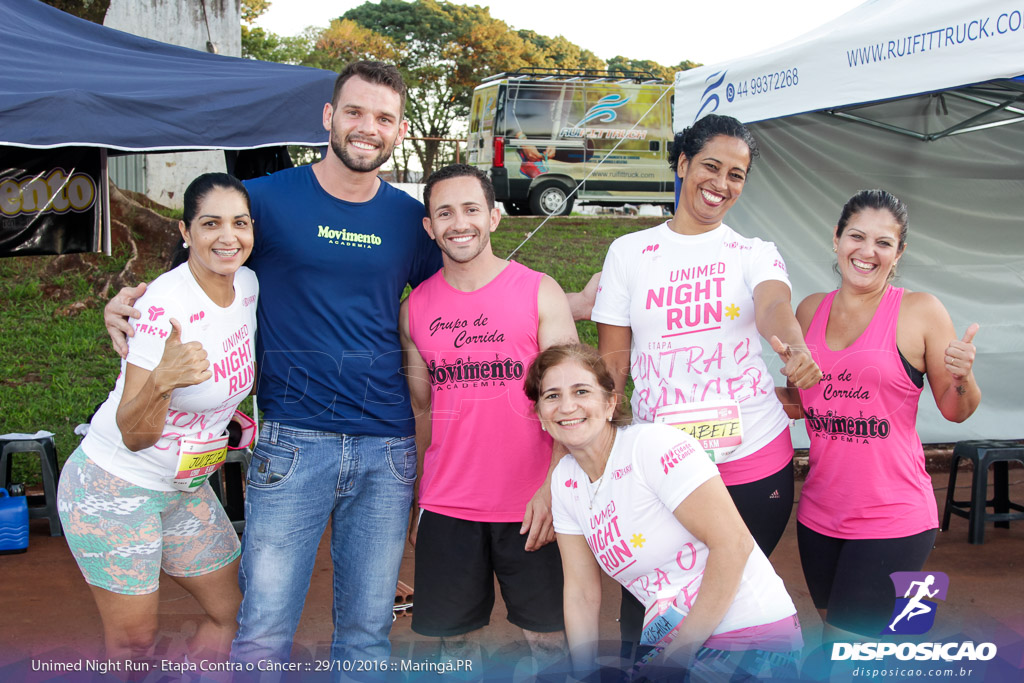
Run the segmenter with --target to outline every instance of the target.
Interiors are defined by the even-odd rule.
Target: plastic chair
[[[28,496],[29,518],[49,518],[50,536],[62,536],[62,527],[57,508],[57,490],[59,471],[56,449],[52,435],[47,436],[37,433],[36,435],[12,434],[0,436],[0,488],[6,487],[11,481],[13,455],[33,453],[39,457],[43,483],[44,495]]]
[[[1024,520],[1024,506],[1009,501],[1009,485],[1008,464],[1012,461],[1024,463],[1024,444],[1008,441],[973,440],[958,442],[955,447],[951,463],[950,476],[941,530],[948,530],[951,513],[969,519],[968,540],[969,544],[983,544],[985,523],[994,522],[996,527],[1009,528],[1009,521]],[[955,501],[954,497],[958,466],[962,460],[969,460],[974,465],[970,501]],[[993,499],[987,499],[988,470],[993,467]],[[994,508],[992,513],[986,512],[989,507]]]

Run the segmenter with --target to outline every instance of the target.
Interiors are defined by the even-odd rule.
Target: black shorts
[[[826,622],[837,628],[871,637],[879,635],[889,622],[895,603],[894,587],[889,576],[894,571],[921,571],[934,545],[936,529],[928,530],[912,536],[889,539],[840,539],[821,534],[797,522],[797,533],[800,558],[808,589],[816,608],[827,611]]]
[[[507,610],[509,622],[526,630],[537,632],[554,632],[564,629],[562,595],[563,580],[560,556],[555,542],[532,552],[524,551],[527,535],[520,535],[521,522],[476,522],[457,519],[423,510],[420,520],[415,551],[415,605],[411,627],[418,634],[437,637],[459,635],[487,626],[494,604],[494,579],[496,575]]]

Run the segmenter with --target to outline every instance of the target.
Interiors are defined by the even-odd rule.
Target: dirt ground
[[[101,622],[88,590],[62,537],[50,537],[45,520],[32,520],[28,553],[0,556],[0,681],[87,681],[112,679],[84,671],[60,672],[39,670],[58,661],[85,668],[103,660]],[[999,655],[991,662],[953,662],[945,672],[951,674],[928,680],[989,681],[1024,681],[1024,522],[1011,523],[1009,530],[987,526],[984,545],[967,544],[967,520],[954,516],[948,532],[940,532],[926,570],[946,572],[951,583],[946,601],[939,604],[933,630],[916,640],[993,642]],[[261,680],[313,681],[329,680],[329,675],[316,673],[317,661],[327,659],[331,629],[331,563],[326,541],[321,544],[306,605],[292,654],[300,673],[262,676]],[[782,540],[770,559],[795,600],[807,643],[803,680],[858,680],[869,676],[854,667],[880,667],[880,662],[836,663],[832,672],[820,668],[821,656],[813,651],[822,625],[807,593],[798,558],[794,515]],[[530,680],[528,650],[521,632],[506,621],[506,613],[499,597],[489,626],[483,630],[484,652],[473,659],[471,671],[444,675],[444,680]],[[161,623],[157,656],[167,657],[167,666],[181,665],[175,653],[194,630],[199,609],[193,598],[166,578],[161,588]],[[436,672],[417,672],[413,668],[433,661],[436,641],[412,633],[408,616],[398,616],[392,629],[393,665],[407,673],[388,673],[381,680],[437,680]],[[601,615],[602,663],[618,666],[618,585],[606,579]],[[198,674],[173,670],[151,671],[139,680],[152,681],[201,680]],[[1024,502],[1024,469],[1010,469],[1011,501]],[[949,474],[936,471],[932,475],[940,518]],[[413,551],[407,547],[401,573],[402,582],[413,584]],[[892,672],[915,672],[915,667],[938,665],[886,660]],[[960,475],[957,498],[968,496],[969,474]],[[553,668],[542,680],[565,680],[565,676]],[[918,676],[879,676],[877,680],[918,680]],[[202,680],[225,680],[213,675]]]

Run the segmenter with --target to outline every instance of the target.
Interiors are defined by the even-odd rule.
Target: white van
[[[488,77],[475,89],[471,108],[467,149],[468,163],[489,172],[495,186],[496,196],[510,215],[568,215],[575,200],[605,206],[629,204],[660,204],[672,207],[674,200],[674,175],[668,167],[667,154],[673,136],[671,85],[646,73],[623,74],[598,71],[544,70],[530,68]]]

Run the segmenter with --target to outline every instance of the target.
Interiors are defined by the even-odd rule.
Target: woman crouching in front
[[[552,512],[563,565],[565,627],[575,674],[585,675],[596,667],[602,569],[639,599],[645,608],[642,644],[655,647],[634,669],[640,677],[678,680],[684,669],[694,673],[741,673],[759,677],[793,676],[802,639],[796,609],[782,582],[744,524],[713,462],[690,435],[666,424],[644,424],[622,427],[627,421],[615,399],[613,378],[595,350],[575,344],[550,347],[539,355],[528,373],[525,388],[545,429],[569,451],[552,476]]]

